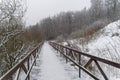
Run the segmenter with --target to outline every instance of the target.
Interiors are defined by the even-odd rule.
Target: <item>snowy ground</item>
[[[83,45],[81,44],[84,39],[82,41],[82,38],[78,39],[70,40],[69,41],[72,45],[77,46],[78,50],[79,50],[86,53],[96,56],[112,61],[116,62],[120,64],[120,20],[113,22],[109,24],[99,31],[98,30],[99,35],[96,36],[100,36],[96,39],[96,38],[92,40],[89,42],[88,43],[88,44]],[[107,75],[109,79],[110,80],[120,80],[120,69],[115,68],[108,65],[107,65],[100,63],[100,64],[102,68],[105,72]],[[96,70],[92,73],[99,77],[102,77],[98,75],[102,75]],[[67,43],[65,42],[61,43],[64,45],[67,45]],[[101,80],[103,80],[102,78]]]
[[[31,80],[90,80],[90,78],[88,79],[85,74],[84,76],[83,74],[82,78],[79,78],[78,75],[78,69],[73,66],[72,67],[70,62],[66,64],[64,58],[59,55],[46,41],[43,46],[41,52],[39,56],[39,59],[37,59],[37,66],[34,66],[34,67],[31,73]]]

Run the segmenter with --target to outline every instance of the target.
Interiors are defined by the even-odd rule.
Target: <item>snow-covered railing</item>
[[[36,65],[36,60],[39,54],[39,52],[41,49],[43,42],[41,42],[38,46],[33,49],[30,53],[27,54],[29,55],[27,55],[17,64],[12,68],[5,74],[0,78],[0,80],[30,80],[30,73],[34,65]]]
[[[112,66],[116,68],[120,69],[120,63],[118,63],[108,60],[95,56],[85,53],[79,51],[71,48],[69,47],[64,46],[60,44],[54,42],[50,42],[50,44],[51,46],[62,54],[63,54],[66,59],[66,62],[68,62],[68,60],[72,62],[77,66],[79,67],[79,77],[81,77],[81,70],[83,70],[85,72],[94,79],[97,80],[101,80],[93,74],[87,69],[93,61],[94,61],[98,69],[101,73],[103,77],[105,80],[109,80],[106,74],[105,73],[105,72],[101,67],[99,63],[100,62],[101,62],[110,66]],[[81,63],[81,58],[82,60],[81,56],[88,57],[89,59],[83,66]],[[76,59],[77,57],[77,61]]]

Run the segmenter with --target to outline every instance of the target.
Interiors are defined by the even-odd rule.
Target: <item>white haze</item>
[[[52,16],[61,12],[72,11],[79,11],[86,7],[87,8],[89,8],[91,4],[90,5],[90,0],[27,0],[27,6],[28,6],[26,14],[25,19],[27,26],[29,25],[33,25],[35,24],[44,18],[50,16]]]

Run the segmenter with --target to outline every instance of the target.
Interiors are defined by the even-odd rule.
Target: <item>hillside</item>
[[[71,40],[66,41],[68,42],[64,42],[61,44],[68,45],[68,43],[72,45],[69,46],[77,49],[83,52],[93,55],[106,59],[119,63],[120,63],[120,46],[119,48],[120,42],[120,20],[113,22],[109,24],[102,29],[95,33],[94,35],[92,39],[93,40],[88,41],[90,42],[85,43],[84,41],[84,43],[82,42],[86,39],[82,38]],[[111,80],[120,80],[120,70],[109,66],[102,63],[100,63],[103,69],[108,76]],[[99,76],[99,72],[98,72],[96,68],[95,70],[95,65],[94,64],[92,65],[93,69],[93,74],[95,74],[95,75],[100,77],[101,79],[101,76]],[[97,36],[95,34],[99,34],[96,39],[93,38]]]
[[[101,30],[99,31],[101,34],[99,38],[91,42],[87,45],[89,51],[88,53],[101,57],[107,59],[112,60],[112,61],[120,63],[120,46],[119,48],[120,44],[120,20],[117,21],[112,23],[111,23]],[[114,80],[117,78],[119,78],[118,80],[120,80],[120,74],[120,70],[110,67],[108,67],[107,69],[106,67],[106,72],[109,73],[111,74],[109,75],[114,75],[112,76],[114,77],[108,76],[112,78],[110,79],[113,80],[113,77],[115,78]],[[105,66],[107,65],[102,65]],[[113,73],[114,72],[116,73]]]
[[[119,62],[120,52],[119,54],[120,50],[119,46],[120,44],[120,20],[117,21],[112,23],[111,23],[104,28],[99,31],[100,34],[99,38],[96,39],[89,43],[88,44],[87,46],[89,51],[88,53],[92,54],[93,52],[97,52],[97,53],[93,55],[99,55],[101,57],[106,58],[112,60],[116,62]]]

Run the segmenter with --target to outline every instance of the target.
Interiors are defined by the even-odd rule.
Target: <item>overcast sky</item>
[[[27,7],[28,7],[25,18],[27,26],[29,25],[33,25],[35,24],[44,18],[50,16],[52,16],[61,12],[72,11],[79,11],[84,8],[86,7],[89,8],[90,6],[90,0],[27,0]]]

